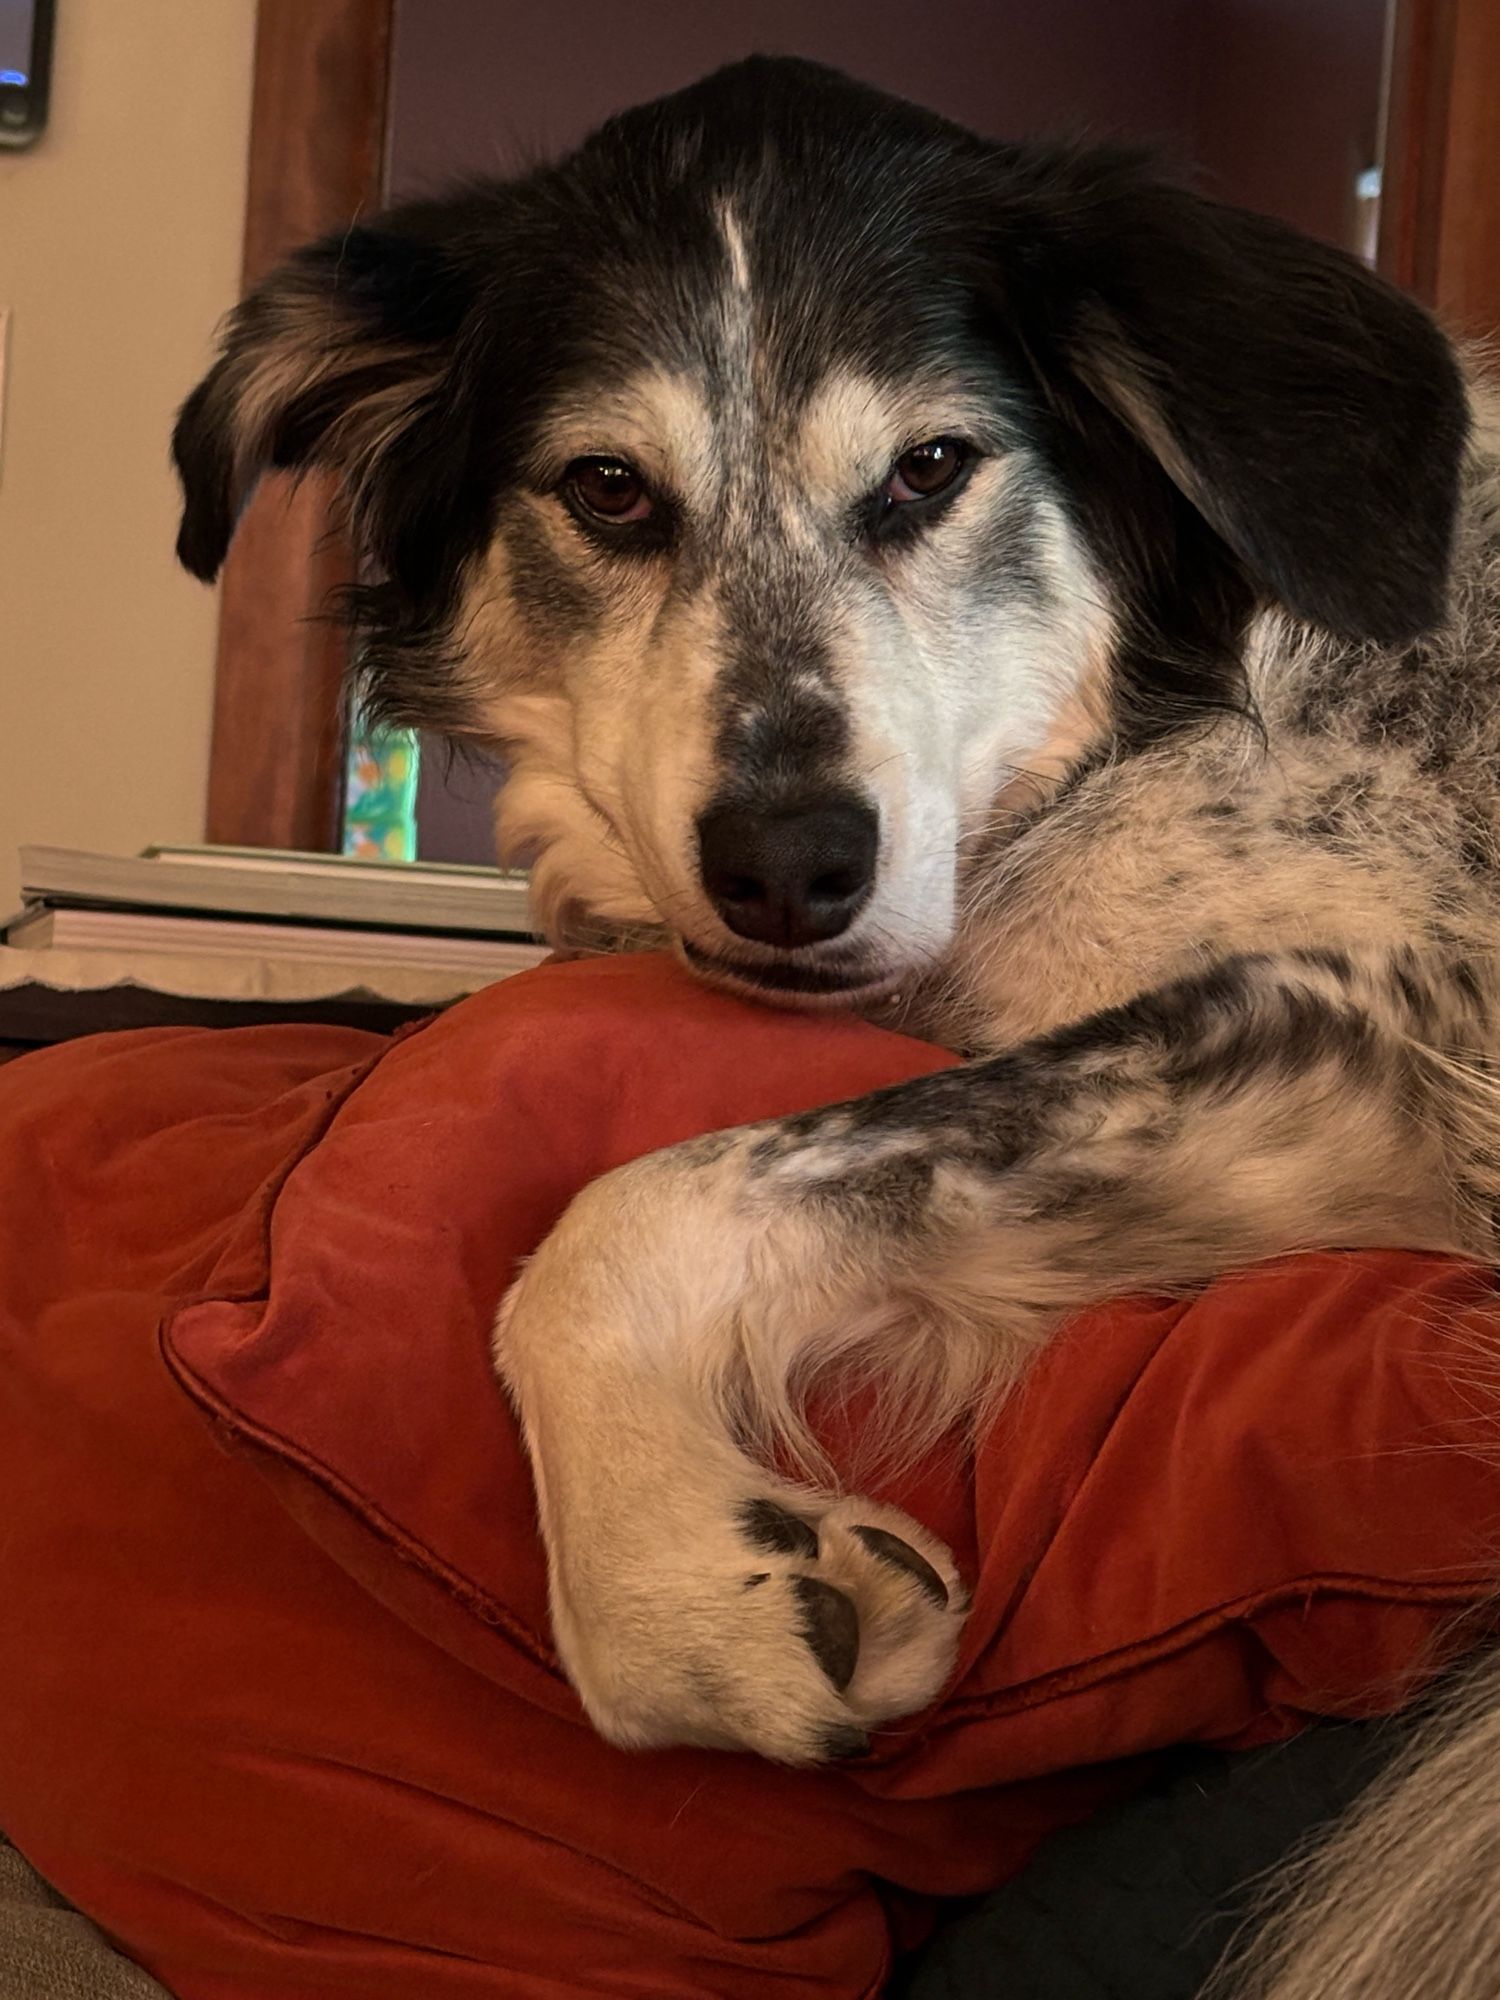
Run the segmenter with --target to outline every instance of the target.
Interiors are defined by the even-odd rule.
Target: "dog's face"
[[[1119,157],[997,148],[809,65],[759,61],[615,121],[561,168],[400,213],[308,252],[239,309],[218,366],[185,407],[175,441],[188,499],[180,550],[199,574],[218,568],[242,502],[265,467],[337,466],[373,582],[357,598],[369,695],[386,715],[502,743],[512,770],[500,811],[506,853],[531,864],[540,913],[560,933],[578,914],[664,924],[706,975],[804,1005],[863,1001],[940,957],[951,936],[965,855],[987,828],[1104,744],[1138,739],[1243,698],[1238,649],[1250,614],[1270,602],[1354,637],[1399,641],[1438,616],[1464,424],[1464,396],[1446,346],[1423,316],[1336,253],[1154,183]]]
[[[711,206],[712,237],[685,298],[643,279],[628,361],[583,371],[546,399],[456,610],[486,726],[506,742],[514,771],[500,806],[505,851],[531,861],[542,905],[560,919],[569,900],[665,920],[693,964],[712,976],[805,1001],[868,997],[939,954],[952,931],[959,850],[1017,774],[1055,767],[1086,724],[1099,726],[1111,627],[1104,592],[1018,418],[1016,385],[953,314],[929,324],[897,363],[815,322],[818,259],[767,285],[761,232],[725,198]],[[909,276],[859,270],[853,289],[908,322],[921,308]]]

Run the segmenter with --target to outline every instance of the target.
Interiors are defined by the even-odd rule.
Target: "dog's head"
[[[336,468],[370,582],[355,595],[366,695],[385,717],[503,743],[512,769],[500,810],[506,851],[531,863],[540,913],[557,930],[573,913],[665,923],[699,970],[770,995],[823,1004],[869,997],[941,953],[952,932],[962,854],[1012,788],[1048,782],[1105,741],[1138,740],[1245,699],[1239,653],[1249,617],[1268,604],[1352,640],[1399,643],[1440,618],[1466,417],[1465,389],[1447,344],[1426,316],[1343,254],[1167,185],[1123,154],[995,145],[807,63],[757,59],[611,122],[560,166],[398,211],[309,248],[232,315],[219,363],[183,408],[174,444],[187,498],[179,551],[195,574],[216,574],[246,496],[267,469]]]

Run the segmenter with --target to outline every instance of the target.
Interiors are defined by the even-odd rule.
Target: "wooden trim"
[[[1460,0],[1455,27],[1449,102],[1444,189],[1437,262],[1436,305],[1458,334],[1490,338],[1500,331],[1500,7],[1495,0]]]
[[[1493,336],[1500,328],[1500,147],[1496,146],[1495,106],[1500,103],[1500,7],[1495,0],[1396,0],[1390,68],[1379,259],[1382,271],[1436,310],[1459,336]]]
[[[311,478],[295,489],[278,477],[267,480],[245,513],[223,576],[206,824],[209,841],[322,850],[337,848],[342,794],[344,634],[322,614],[330,593],[353,576],[350,552],[330,527],[329,486]],[[377,205],[383,190],[393,0],[259,0],[243,266],[246,289],[295,247]]]
[[[1378,259],[1381,272],[1428,305],[1434,304],[1437,224],[1442,198],[1455,0],[1395,0],[1388,73]]]

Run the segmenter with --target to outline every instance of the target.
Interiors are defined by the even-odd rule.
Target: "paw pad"
[[[820,1551],[817,1531],[807,1522],[772,1500],[761,1498],[747,1502],[741,1512],[742,1530],[754,1546],[767,1552],[816,1560]]]
[[[860,1630],[858,1613],[852,1600],[842,1591],[821,1579],[796,1575],[790,1583],[799,1602],[803,1637],[826,1676],[840,1694],[848,1688],[858,1662]]]
[[[855,1524],[851,1531],[875,1557],[909,1573],[937,1606],[946,1607],[949,1601],[948,1589],[936,1570],[919,1551],[890,1531],[876,1527]]]
[[[830,1500],[822,1509],[810,1494],[806,1513],[778,1496],[759,1495],[741,1503],[736,1519],[745,1543],[759,1555],[781,1560],[747,1573],[740,1579],[743,1592],[756,1591],[779,1573],[794,1605],[794,1630],[833,1689],[844,1696],[864,1667],[862,1650],[875,1631],[877,1651],[889,1655],[895,1633],[908,1644],[914,1631],[913,1608],[920,1603],[928,1619],[962,1609],[950,1585],[926,1553],[890,1527],[857,1518],[865,1502]],[[851,1730],[846,1748],[829,1747],[825,1755],[857,1755],[864,1744],[864,1729]],[[883,1590],[877,1584],[881,1575],[890,1580]]]

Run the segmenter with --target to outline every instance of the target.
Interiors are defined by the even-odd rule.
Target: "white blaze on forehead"
[[[715,411],[719,443],[730,491],[731,514],[748,527],[743,479],[756,458],[757,433],[763,431],[766,405],[757,342],[755,311],[745,239],[734,211],[727,201],[717,204],[716,215],[725,246],[729,281],[719,297],[717,311],[705,323],[705,332],[716,351],[715,369],[719,382]]]
[[[727,248],[732,278],[736,290],[747,294],[750,289],[750,266],[743,235],[734,210],[728,203],[720,204],[717,214],[720,230]]]

